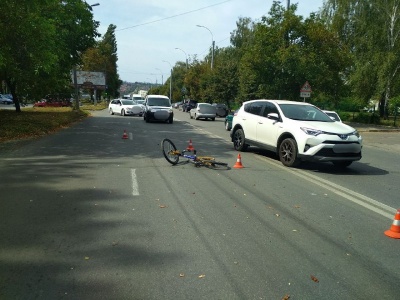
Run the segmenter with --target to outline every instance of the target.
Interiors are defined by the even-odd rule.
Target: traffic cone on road
[[[241,157],[240,152],[237,157],[237,160],[234,166],[232,167],[235,168],[244,168],[244,166],[243,166],[241,161]]]
[[[191,138],[189,141],[189,144],[187,148],[186,149],[186,150],[191,151],[195,150],[194,149]]]
[[[398,209],[394,217],[394,220],[392,224],[390,229],[384,232],[384,234],[392,238],[400,239],[400,209]]]
[[[126,131],[125,129],[122,137],[122,139],[128,139],[128,136]]]

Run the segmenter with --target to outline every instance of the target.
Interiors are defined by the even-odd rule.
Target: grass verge
[[[99,110],[104,109],[103,105],[90,105],[86,106],[82,106],[80,110],[74,110],[71,108],[48,108],[44,107],[40,108],[22,108],[20,113],[18,113],[14,110],[0,110],[0,142],[29,138],[33,138],[43,136],[55,132],[87,117],[90,115],[90,110]]]

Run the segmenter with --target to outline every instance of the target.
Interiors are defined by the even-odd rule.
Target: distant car
[[[145,100],[143,99],[139,99],[141,100],[133,100],[134,106],[139,106],[141,108],[142,112],[142,113],[138,115],[142,116],[143,114],[145,109],[144,102],[145,104]]]
[[[143,100],[144,102],[144,100],[140,94],[133,94],[131,97],[132,100]]]
[[[140,105],[134,104],[133,100],[125,99],[113,99],[109,104],[108,110],[111,115],[118,114],[122,116],[131,115],[137,115],[142,116],[143,114],[143,107]]]
[[[228,107],[225,104],[221,103],[213,103],[215,104],[211,104],[216,107],[216,115],[219,117],[226,117],[228,115],[229,111]]]
[[[238,110],[234,110],[236,111],[232,112],[225,117],[225,123],[224,121],[225,128],[228,132],[229,131],[232,129],[232,122],[233,118],[237,113]]]
[[[179,102],[177,102],[172,105],[174,109],[175,108],[178,109],[182,104],[184,102],[181,101]]]
[[[143,118],[147,123],[153,121],[163,121],[172,124],[174,115],[170,100],[167,96],[161,95],[147,95],[145,99],[145,105],[144,103],[145,108]]]
[[[13,104],[13,100],[9,98],[4,96],[5,95],[0,95],[0,103],[10,105],[8,104]]]
[[[191,109],[189,113],[190,114],[190,118],[192,119],[194,118],[195,120],[202,119],[206,119],[204,120],[210,119],[215,122],[216,114],[216,107],[208,103],[197,103],[196,107]]]
[[[191,109],[196,107],[196,106],[198,102],[194,100],[186,100],[182,105],[182,111],[185,112],[190,112]]]
[[[33,107],[72,107],[72,102],[68,99],[61,100],[51,99],[44,99],[40,101],[35,103],[34,103]]]
[[[338,122],[342,122],[341,118],[339,116],[335,111],[330,111],[324,110],[322,111],[328,115],[328,116],[332,118],[336,121]]]

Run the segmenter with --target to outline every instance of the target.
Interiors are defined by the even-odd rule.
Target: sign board
[[[300,90],[300,92],[310,92],[310,93],[312,92],[310,84],[309,84],[307,80],[306,82],[302,87]]]
[[[311,97],[311,92],[312,92],[310,84],[309,84],[307,80],[306,82],[302,87],[300,90],[300,97],[305,98]]]
[[[305,98],[311,97],[311,93],[309,92],[300,92],[300,97]]]
[[[77,71],[76,71],[77,85],[78,87],[87,88],[105,89],[106,80],[105,79],[105,74],[102,72]],[[74,72],[71,72],[72,83],[74,84]]]

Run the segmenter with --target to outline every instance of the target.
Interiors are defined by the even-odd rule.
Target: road
[[[214,122],[190,120],[187,113],[177,112],[174,124],[146,123],[139,117],[110,116],[105,111],[94,113],[93,117],[51,136],[1,148],[0,171],[1,184],[0,219],[1,228],[0,239],[0,299],[283,299],[396,299],[400,293],[399,240],[386,237],[383,232],[389,229],[398,205],[399,185],[399,154],[395,150],[400,142],[395,133],[381,133],[389,137],[377,143],[378,138],[365,133],[364,158],[345,171],[339,171],[328,164],[310,164],[298,169],[284,168],[272,154],[254,148],[242,154],[243,169],[217,171],[182,163],[172,167],[163,157],[159,145],[162,138],[171,138],[179,148],[186,148],[190,139],[200,154],[211,154],[233,166],[237,157],[220,118]],[[121,139],[125,129],[129,139]]]

